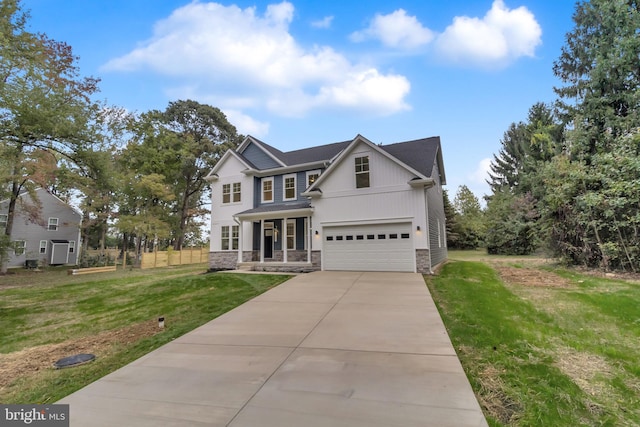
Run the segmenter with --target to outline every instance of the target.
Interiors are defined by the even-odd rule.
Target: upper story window
[[[291,175],[286,175],[283,177],[284,185],[284,195],[283,200],[296,200],[296,174]]]
[[[4,230],[6,228],[8,221],[8,215],[6,214],[0,214],[0,230]]]
[[[48,230],[51,231],[57,231],[58,229],[59,219],[57,218],[49,218],[48,221]]]
[[[306,173],[307,183],[307,188],[311,186],[317,180],[320,175],[320,171],[318,170],[314,171],[309,171]]]
[[[273,202],[274,198],[273,191],[273,177],[268,177],[270,178],[263,178],[262,181],[262,203],[266,203]]]
[[[355,157],[355,168],[356,184],[356,188],[365,188],[370,187],[369,162],[369,156]]]
[[[241,182],[230,184],[223,184],[222,189],[222,203],[226,204],[232,202],[236,203],[241,201]]]

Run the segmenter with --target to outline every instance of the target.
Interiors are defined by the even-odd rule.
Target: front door
[[[264,235],[264,244],[263,253],[265,259],[271,259],[273,256],[273,229],[271,223],[271,228],[267,228],[267,224],[265,224]]]

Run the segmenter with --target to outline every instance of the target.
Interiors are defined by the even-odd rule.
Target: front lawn
[[[457,261],[445,265],[439,276],[425,278],[459,356],[490,424],[494,426],[603,426],[640,425],[640,285],[634,282],[581,275],[573,272],[537,266],[518,259],[517,263],[489,264],[479,262]]]
[[[67,276],[63,270],[40,273],[26,272],[0,277],[0,403],[43,403],[54,402],[156,348],[211,320],[284,281],[291,276],[226,273],[203,274],[205,268],[201,265],[145,270],[122,271],[81,276]],[[94,353],[97,357],[94,362],[70,369],[54,370],[51,365],[58,359],[80,353]],[[165,329],[159,329],[158,320],[160,316],[165,316]]]

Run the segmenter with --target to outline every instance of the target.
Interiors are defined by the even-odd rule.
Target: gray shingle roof
[[[399,160],[427,177],[431,176],[433,167],[440,145],[440,137],[430,137],[421,139],[380,146],[380,148],[395,157]]]
[[[440,140],[439,136],[420,139],[386,145],[381,145],[378,147],[396,158],[410,167],[430,178],[440,145]],[[337,155],[343,150],[348,147],[353,140],[339,142],[286,152],[281,151],[261,141],[256,140],[270,153],[288,166],[323,161],[329,161]]]

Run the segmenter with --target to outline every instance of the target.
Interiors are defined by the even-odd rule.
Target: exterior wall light
[[[417,231],[421,231],[421,228],[419,224],[417,227]]]

